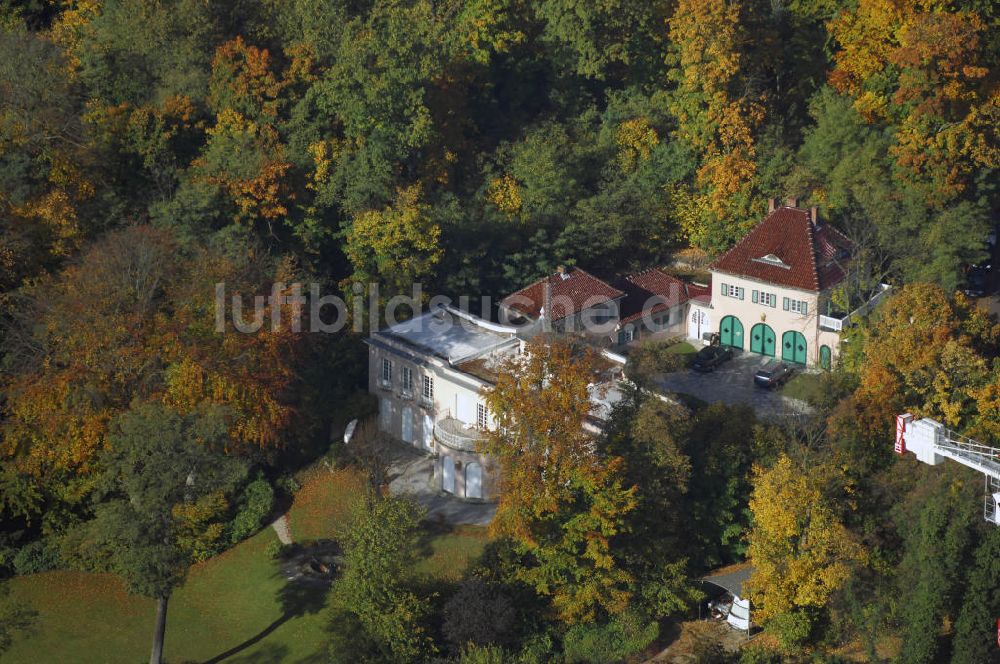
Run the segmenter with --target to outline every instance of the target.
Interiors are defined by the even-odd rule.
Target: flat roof
[[[437,309],[381,330],[373,336],[382,336],[401,341],[411,346],[446,359],[452,364],[477,357],[516,340],[514,334],[499,332],[477,324],[471,317],[458,317],[443,309]]]

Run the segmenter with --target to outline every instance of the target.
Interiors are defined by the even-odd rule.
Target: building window
[[[423,375],[423,386],[422,395],[425,399],[429,400],[433,399],[433,376]]]
[[[754,290],[752,293],[752,302],[767,306],[776,307],[777,298],[776,294],[767,292]]]
[[[744,299],[744,288],[741,287],[723,283],[721,287],[723,295],[737,299],[742,300]]]
[[[623,330],[624,338],[624,343],[628,343],[634,340],[634,327],[628,326]]]
[[[786,297],[783,300],[783,308],[784,310],[805,315],[808,313],[808,303],[805,301],[796,300]]]
[[[382,363],[382,379],[383,383],[387,384],[391,384],[392,380],[392,363],[388,358],[383,358]]]
[[[412,368],[404,366],[401,370],[402,387],[403,391],[411,392],[413,391]]]
[[[476,417],[477,423],[477,427],[481,429],[486,429],[488,426],[488,419],[487,410],[486,406],[482,403],[477,403],[477,413]]]

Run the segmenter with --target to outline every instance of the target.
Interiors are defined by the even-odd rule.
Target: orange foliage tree
[[[900,2],[861,0],[854,9],[845,10],[828,25],[839,46],[830,80],[835,88],[855,98],[855,108],[869,120],[885,120],[896,127],[897,141],[894,151],[897,162],[914,181],[926,183],[931,200],[945,200],[963,190],[978,167],[996,168],[1000,163],[1000,137],[997,132],[1000,104],[995,49],[990,49],[986,23],[976,11],[954,9],[951,3],[932,0],[904,0]]]
[[[626,515],[636,507],[635,488],[623,486],[621,458],[596,454],[593,439],[582,427],[591,410],[590,389],[600,362],[592,350],[579,348],[566,341],[535,341],[529,343],[526,354],[510,359],[500,371],[496,386],[484,397],[496,424],[485,433],[484,449],[497,457],[501,465],[503,489],[493,527],[497,533],[511,538],[524,558],[515,575],[552,600],[553,607],[563,621],[574,622],[593,620],[601,611],[616,615],[627,608],[631,594],[631,579],[612,551],[612,538],[627,528]]]
[[[292,319],[296,306],[284,303],[281,325],[263,327],[256,334],[242,334],[229,327],[222,333],[215,330],[214,283],[225,281],[229,290],[260,292],[263,279],[284,280],[289,274],[289,265],[268,268],[266,262],[254,260],[246,248],[228,253],[205,250],[186,256],[168,233],[148,227],[133,227],[107,235],[57,276],[38,283],[28,294],[7,341],[18,361],[11,365],[0,388],[5,394],[2,447],[5,468],[34,479],[58,501],[75,505],[93,489],[101,452],[107,448],[109,422],[136,400],[159,401],[184,414],[208,405],[223,406],[228,417],[230,453],[266,452],[281,446],[294,412],[288,397],[296,380],[294,366],[303,341]]]

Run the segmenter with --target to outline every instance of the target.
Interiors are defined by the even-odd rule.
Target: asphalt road
[[[728,404],[747,404],[753,407],[758,416],[769,419],[805,414],[811,412],[811,407],[803,401],[783,396],[778,391],[759,388],[753,384],[753,375],[758,367],[773,359],[759,355],[737,351],[736,357],[711,373],[699,373],[689,369],[661,375],[658,382],[665,391],[688,394],[710,403],[720,402]]]

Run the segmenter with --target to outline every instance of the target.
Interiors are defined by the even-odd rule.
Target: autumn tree
[[[150,664],[161,663],[169,599],[174,589],[183,583],[187,569],[194,557],[187,531],[186,516],[203,499],[230,491],[246,473],[243,464],[223,454],[227,433],[223,411],[213,409],[184,418],[157,404],[144,404],[131,409],[115,420],[110,436],[111,444],[107,459],[107,471],[111,485],[110,496],[100,505],[90,526],[94,544],[102,550],[113,568],[123,579],[130,592],[155,599],[157,604],[156,621]]]
[[[398,190],[393,205],[380,210],[371,210],[355,215],[347,230],[345,252],[353,267],[352,282],[366,285],[378,281],[381,291],[386,295],[408,293],[411,286],[433,275],[433,268],[441,259],[442,251],[439,245],[441,230],[428,216],[428,205],[424,202],[421,188],[416,185]]]
[[[289,398],[301,336],[295,331],[294,305],[283,305],[284,321],[251,334],[238,333],[230,323],[222,332],[216,331],[215,283],[226,282],[230,293],[248,294],[282,279],[281,266],[256,258],[245,244],[227,249],[216,247],[186,254],[169,233],[147,227],[135,227],[106,236],[60,274],[22,293],[5,341],[3,448],[5,469],[27,482],[19,485],[28,493],[41,490],[52,504],[42,516],[44,529],[59,529],[60,512],[53,505],[79,506],[95,488],[94,482],[101,468],[100,453],[108,448],[108,424],[136,399],[162,402],[185,415],[211,405],[227,406],[231,453],[264,455],[281,446],[293,412]]]
[[[524,354],[507,360],[493,389],[484,397],[496,423],[485,434],[483,450],[496,456],[502,468],[503,490],[493,526],[496,533],[511,538],[524,560],[514,574],[551,600],[552,607],[564,622],[591,621],[603,614],[619,614],[629,606],[631,578],[614,552],[612,540],[627,528],[627,515],[636,508],[635,488],[626,486],[622,473],[623,458],[598,454],[592,435],[583,428],[592,408],[589,388],[601,366],[594,352],[565,340],[532,341]]]
[[[995,119],[1000,103],[996,85],[997,54],[992,46],[991,26],[972,3],[937,3],[914,0],[889,4],[875,0],[862,0],[855,8],[843,10],[830,24],[830,31],[841,47],[835,56],[836,65],[829,79],[833,85],[854,99],[855,108],[868,119],[886,121],[895,127],[897,142],[893,149],[898,165],[915,180],[926,183],[929,199],[943,202],[966,188],[976,167],[996,168],[1000,162],[1000,150]]]
[[[842,589],[851,575],[853,566],[864,563],[866,554],[852,533],[848,531],[831,503],[835,498],[824,491],[830,473],[837,473],[836,469],[823,465],[804,468],[785,455],[781,455],[772,468],[755,468],[754,486],[750,501],[754,524],[748,535],[748,556],[755,569],[748,583],[756,615],[765,625],[774,623],[787,647],[793,648],[808,638],[815,613],[823,610],[833,594]]]
[[[758,100],[736,93],[743,70],[743,46],[747,38],[741,21],[742,3],[719,0],[680,0],[668,22],[672,49],[668,62],[671,66],[669,77],[676,87],[671,100],[671,111],[678,120],[677,137],[691,146],[700,156],[695,190],[678,195],[674,205],[689,212],[678,220],[690,241],[701,248],[717,250],[725,248],[747,230],[754,220],[749,212],[751,188],[756,170],[754,132],[763,118],[763,109]],[[686,197],[693,197],[693,201],[685,206]]]
[[[86,211],[97,191],[97,152],[82,117],[85,99],[78,84],[67,71],[65,58],[49,41],[24,29],[0,28],[0,292],[18,286],[23,279],[56,266],[79,249],[84,238],[93,227]]]
[[[987,362],[980,349],[993,348],[996,326],[964,299],[952,300],[938,287],[927,284],[913,284],[903,287],[880,307],[863,340],[863,363],[860,367],[860,384],[855,395],[861,417],[860,424],[863,431],[876,438],[887,437],[894,415],[909,409],[917,416],[932,416],[953,429],[973,425],[980,419],[985,424],[992,419],[991,376]]]

